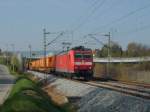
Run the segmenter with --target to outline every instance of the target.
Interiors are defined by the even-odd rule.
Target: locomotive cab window
[[[75,58],[82,58],[82,54],[75,54]]]
[[[84,54],[83,57],[84,58],[92,58],[92,55],[88,54]]]

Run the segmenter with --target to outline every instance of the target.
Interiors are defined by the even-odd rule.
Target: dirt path
[[[11,75],[10,75],[8,70],[7,67],[3,66],[5,65],[0,65],[0,105],[3,104],[3,103],[7,97],[12,87],[15,80],[15,78]]]

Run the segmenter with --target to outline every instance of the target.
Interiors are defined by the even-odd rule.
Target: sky
[[[30,49],[28,47],[30,43],[33,50],[43,50],[43,28],[46,28],[47,32],[55,33],[47,35],[47,42],[51,42],[56,36],[60,35],[61,32],[65,32],[58,39],[48,46],[48,50],[62,50],[62,42],[71,42],[71,47],[79,45],[85,45],[86,47],[97,48],[101,48],[102,44],[85,35],[92,34],[96,33],[95,37],[104,43],[107,43],[107,38],[103,35],[109,32],[111,33],[111,40],[116,42],[120,45],[125,49],[129,42],[135,42],[145,44],[149,46],[150,44],[150,13],[149,15],[150,9],[150,0],[0,0],[0,47],[4,50],[9,49],[7,50],[12,50],[11,44],[15,44],[15,51],[26,51]]]

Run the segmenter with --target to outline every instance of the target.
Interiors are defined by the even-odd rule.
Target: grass
[[[27,78],[23,77],[19,77],[16,81],[16,83],[13,88],[8,98],[4,103],[1,108],[0,112],[67,112],[71,111],[65,104],[63,107],[59,107],[53,103],[49,97],[48,97],[46,93],[41,90],[36,84]]]
[[[8,67],[10,74],[14,75],[17,79],[15,84],[8,98],[4,103],[3,105],[0,105],[0,112],[76,112],[76,111],[72,105],[68,103],[60,106],[59,104],[59,106],[53,103],[49,96],[39,87],[39,85],[42,86],[36,81],[29,80],[33,78],[32,74],[26,73],[20,73],[12,71],[11,65],[6,65],[6,64],[3,59],[0,58],[0,63],[5,65]]]

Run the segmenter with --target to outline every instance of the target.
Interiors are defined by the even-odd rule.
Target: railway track
[[[125,94],[134,96],[150,100],[150,85],[148,84],[141,84],[128,82],[114,81],[88,81],[88,82],[72,79],[67,79],[70,80],[81,83],[86,84],[97,87],[102,88],[103,88],[119,92]]]
[[[103,81],[90,81],[86,82],[82,80],[71,79],[62,77],[58,77],[61,78],[62,78],[76,82],[86,84],[97,87],[102,88],[103,88],[119,92],[125,94],[134,96],[150,100],[150,85],[146,84],[131,83],[125,82],[109,81],[105,82],[107,81],[103,82],[105,81],[101,82]],[[52,75],[55,77],[56,77],[55,75],[51,74]]]
[[[102,88],[103,88],[119,92],[125,94],[134,96],[150,100],[150,85],[143,84],[131,83],[125,82],[109,81],[105,82],[107,81],[103,82],[105,81],[91,81],[87,82],[79,80],[71,79],[66,79],[69,80],[81,83],[86,84],[97,87]]]
[[[127,84],[139,86],[145,88],[150,88],[150,84],[140,83],[136,82],[132,82],[122,81],[116,81],[118,82],[122,84]],[[114,82],[115,82],[115,81],[111,81]]]
[[[149,86],[146,88],[142,86],[133,85],[125,83],[124,84],[119,82],[108,82],[92,81],[88,81],[90,82],[85,82],[83,83],[98,87],[102,88],[106,88],[107,89],[116,91],[126,94],[134,96],[139,97],[146,99],[150,99],[150,86]]]

